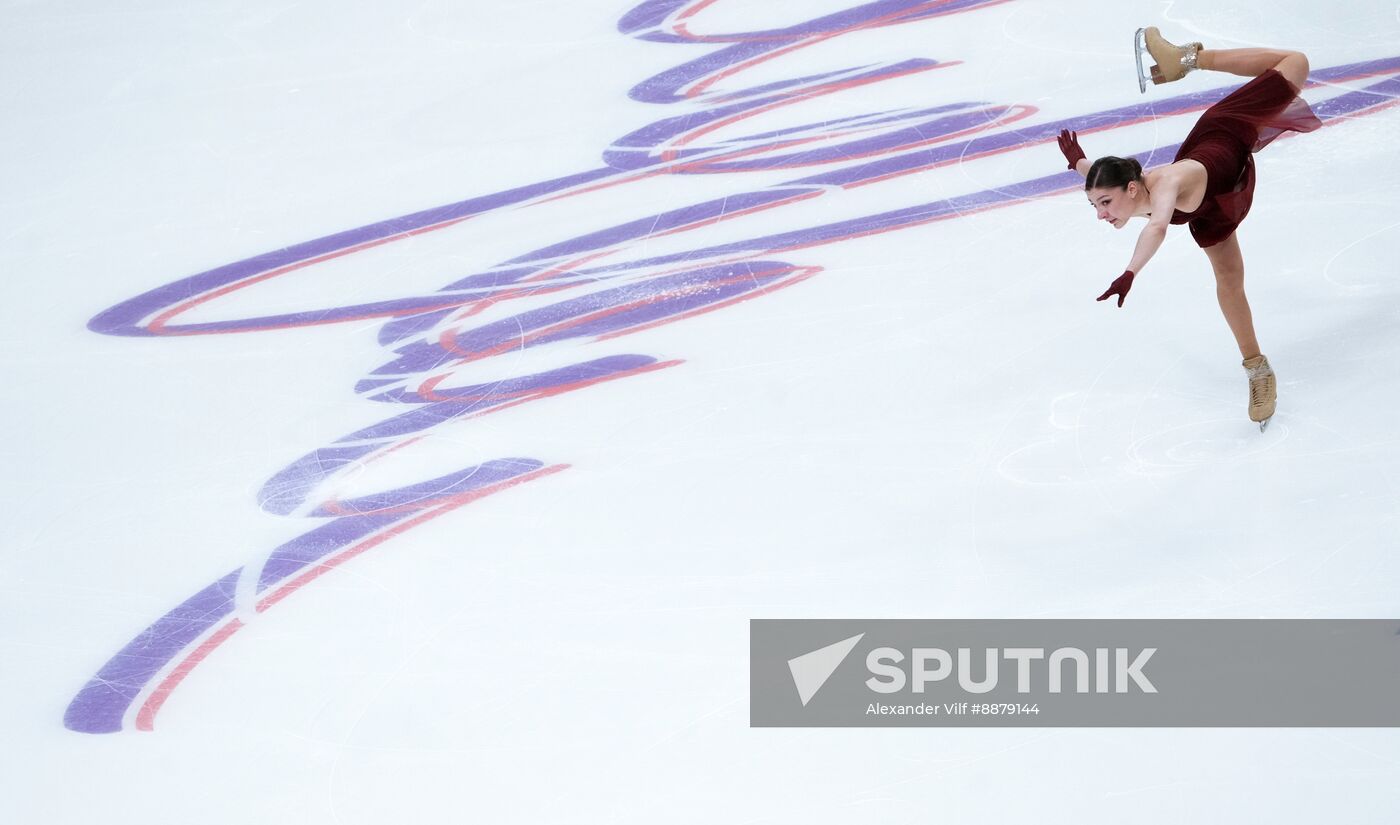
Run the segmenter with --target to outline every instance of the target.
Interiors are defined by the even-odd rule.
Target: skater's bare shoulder
[[[1179,210],[1185,213],[1192,213],[1200,207],[1204,199],[1207,180],[1206,168],[1198,161],[1189,158],[1177,161],[1169,165],[1152,169],[1146,175],[1154,215],[1160,214],[1164,210],[1168,210],[1163,220],[1170,219],[1170,210]]]

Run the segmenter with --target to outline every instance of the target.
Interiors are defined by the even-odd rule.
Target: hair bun
[[[1130,182],[1141,182],[1143,171],[1140,162],[1133,158],[1122,158],[1111,156],[1106,156],[1095,161],[1086,176],[1085,189],[1106,188],[1110,189],[1123,188]]]

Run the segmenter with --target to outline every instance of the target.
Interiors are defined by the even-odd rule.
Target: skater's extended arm
[[[1175,180],[1164,176],[1150,194],[1151,211],[1147,225],[1140,234],[1127,269],[1139,274],[1157,251],[1163,242],[1174,211],[1179,191],[1179,183]]]
[[[1129,271],[1140,273],[1145,266],[1159,249],[1165,238],[1168,224],[1168,220],[1157,221],[1154,217],[1141,232],[1138,239],[1131,259],[1127,267]]]
[[[1095,300],[1102,301],[1114,296],[1118,297],[1117,306],[1122,307],[1127,294],[1133,283],[1135,276],[1159,248],[1165,237],[1167,222],[1158,223],[1155,219],[1150,221],[1140,234],[1132,260],[1124,273],[1113,281],[1108,290]]]
[[[1102,301],[1114,296],[1118,298],[1117,305],[1121,308],[1137,273],[1147,264],[1163,243],[1175,206],[1179,186],[1175,181],[1161,180],[1150,194],[1152,209],[1147,226],[1141,232],[1128,267],[1097,300]]]

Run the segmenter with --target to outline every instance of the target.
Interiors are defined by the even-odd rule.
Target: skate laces
[[[1249,384],[1250,402],[1251,406],[1257,406],[1266,403],[1271,392],[1271,386],[1274,373],[1266,361],[1255,367],[1247,369]]]

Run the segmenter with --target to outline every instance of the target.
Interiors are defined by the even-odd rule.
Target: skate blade
[[[1261,433],[1265,432],[1267,427],[1271,420],[1271,417],[1260,422],[1259,423],[1259,428]]]
[[[1145,94],[1148,80],[1152,79],[1156,82],[1151,76],[1144,64],[1143,58],[1147,53],[1145,28],[1141,28],[1136,31],[1134,38],[1135,64],[1140,91],[1140,93]]]

